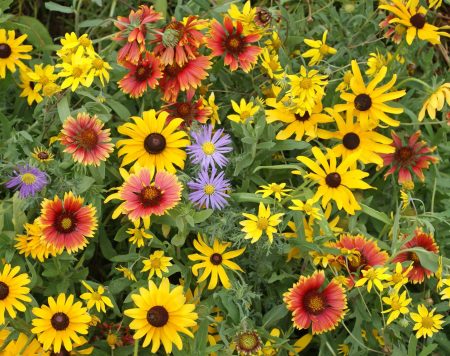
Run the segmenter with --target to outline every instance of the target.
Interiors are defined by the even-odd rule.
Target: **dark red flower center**
[[[73,213],[67,212],[61,212],[60,215],[56,217],[54,225],[55,228],[59,233],[66,234],[73,232],[75,230],[77,223],[76,218]]]
[[[9,287],[4,282],[0,282],[0,300],[2,300],[6,299],[9,294]]]
[[[37,155],[38,158],[42,160],[48,159],[49,157],[48,153],[43,151],[41,153],[40,151]]]
[[[59,331],[61,330],[65,330],[69,325],[69,320],[68,316],[64,313],[62,312],[58,312],[53,315],[51,319],[51,324],[53,327],[55,329]]]
[[[415,252],[409,252],[408,255],[408,260],[412,261],[414,266],[420,265],[420,260],[418,256]]]
[[[414,15],[410,18],[410,20],[411,24],[418,29],[422,29],[425,26],[426,22],[424,14],[418,13]]]
[[[177,77],[179,73],[183,67],[181,67],[174,62],[173,64],[165,66],[164,69],[164,73],[170,77]]]
[[[369,95],[365,94],[360,94],[358,95],[357,95],[354,101],[355,108],[360,111],[366,111],[370,109],[372,105],[372,101]]]
[[[297,113],[294,114],[296,120],[302,122],[304,122],[310,119],[310,115],[309,112],[306,111],[303,115],[301,115]]]
[[[61,345],[61,348],[59,352],[57,353],[53,351],[51,352],[50,356],[70,356],[71,354],[70,352],[65,349],[63,345]]]
[[[346,134],[345,134],[343,138],[343,143],[344,147],[350,150],[356,149],[360,144],[360,138],[356,133],[350,132]]]
[[[150,207],[159,205],[162,197],[162,193],[161,190],[154,186],[147,186],[143,188],[142,189],[139,195],[140,200],[142,204],[146,207]]]
[[[348,260],[349,263],[348,267],[351,272],[355,272],[359,269],[363,267],[367,264],[367,261],[364,255],[360,254],[362,255],[354,255],[350,258]]]
[[[142,64],[139,64],[135,72],[135,77],[137,81],[142,82],[146,81],[146,80],[152,76],[152,69],[150,66]]]
[[[341,183],[341,177],[339,173],[335,172],[331,173],[330,173],[326,176],[325,181],[328,186],[332,188],[337,188]]]
[[[247,331],[240,333],[237,338],[237,349],[242,353],[246,355],[251,355],[258,352],[261,348],[261,341],[258,335],[255,331]]]
[[[306,293],[303,299],[303,307],[306,309],[309,314],[318,315],[322,313],[325,309],[327,305],[327,301],[326,298],[319,292],[314,290],[307,293]]]
[[[12,52],[11,48],[8,44],[4,43],[1,43],[0,46],[0,58],[6,59],[4,58],[9,58]]]
[[[413,150],[409,147],[405,146],[407,147],[402,147],[396,150],[395,155],[396,160],[402,163],[405,163],[409,161],[413,155]]]
[[[223,259],[221,254],[217,253],[213,253],[210,257],[210,262],[214,265],[219,265],[221,264]]]
[[[176,109],[177,109],[177,113],[180,118],[184,118],[188,116],[191,114],[192,108],[191,104],[187,102],[182,102],[184,103],[178,103]]]
[[[169,319],[169,315],[166,309],[162,306],[153,306],[147,313],[147,320],[149,324],[155,327],[162,327],[167,324],[167,323]]]
[[[162,152],[165,149],[166,145],[166,141],[165,137],[161,134],[157,133],[151,133],[145,138],[144,143],[144,147],[147,152],[151,154],[158,154]]]
[[[85,149],[91,150],[91,149],[95,148],[98,143],[98,136],[97,132],[93,129],[92,128],[88,128],[80,132],[80,133],[77,138],[78,144]]]
[[[241,53],[243,48],[245,44],[241,36],[237,34],[233,34],[228,36],[225,40],[225,47],[227,51],[235,55],[237,55]]]

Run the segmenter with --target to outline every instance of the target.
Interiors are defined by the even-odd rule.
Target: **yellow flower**
[[[442,279],[442,284],[448,287],[446,288],[445,288],[441,291],[440,292],[442,301],[443,300],[450,299],[450,278],[445,278],[447,279]]]
[[[39,90],[35,84],[32,80],[29,75],[30,70],[32,69],[26,68],[27,69],[20,70],[20,78],[21,82],[18,86],[23,89],[21,93],[20,92],[20,97],[26,97],[28,105],[32,105],[34,103],[32,102],[40,103],[43,99],[44,98],[40,95]]]
[[[418,305],[418,313],[409,313],[412,319],[415,323],[413,330],[416,331],[417,329],[416,338],[425,337],[432,337],[434,333],[436,333],[442,329],[442,325],[444,322],[443,317],[445,316],[438,314],[434,314],[436,308],[430,311],[426,308],[424,304]]]
[[[366,87],[356,60],[352,60],[351,64],[352,68],[353,76],[350,83],[352,93],[343,92],[340,96],[347,103],[335,105],[334,109],[338,112],[346,110],[351,111],[358,119],[362,127],[374,128],[381,121],[390,126],[399,126],[399,121],[393,119],[384,113],[399,114],[403,112],[403,108],[392,107],[385,104],[386,102],[400,98],[406,94],[405,90],[401,90],[387,93],[395,84],[397,77],[394,73],[392,78],[388,83],[377,88],[376,86],[385,78],[387,71],[387,67],[383,67]]]
[[[104,287],[101,285],[99,285],[97,291],[96,291],[89,285],[84,281],[82,281],[83,286],[89,291],[82,294],[81,293],[80,298],[87,301],[87,307],[89,311],[95,304],[96,311],[106,313],[105,305],[109,307],[113,308],[113,305],[109,297],[103,295],[105,291]]]
[[[139,228],[139,226],[135,226],[134,228],[128,228],[127,233],[131,235],[131,236],[128,241],[133,244],[134,244],[139,248],[144,246],[145,244],[145,239],[151,239],[154,237],[153,234],[145,232],[145,228]]]
[[[283,69],[280,64],[279,59],[277,54],[272,54],[270,53],[268,48],[266,46],[260,56],[261,60],[261,64],[268,76],[273,79],[273,78],[278,79],[283,77]]]
[[[249,220],[240,221],[240,225],[243,225],[242,231],[246,233],[245,239],[251,239],[251,243],[257,242],[261,237],[264,231],[266,234],[271,244],[273,241],[273,233],[277,232],[276,226],[281,222],[281,217],[285,214],[279,213],[271,215],[270,206],[265,207],[262,201],[259,205],[258,214],[257,216],[252,214],[245,213],[241,214]]]
[[[89,38],[87,34],[83,34],[78,38],[76,34],[74,32],[70,33],[66,33],[64,37],[60,41],[62,48],[57,51],[57,55],[65,61],[70,61],[70,56],[80,49],[82,54],[85,55],[91,56],[95,55],[95,51],[92,42]]]
[[[388,280],[389,274],[384,273],[389,269],[387,267],[383,268],[378,268],[372,267],[366,270],[362,270],[363,277],[358,280],[355,284],[356,287],[360,287],[367,283],[367,289],[369,293],[371,291],[373,284],[381,291],[384,289],[382,281]]]
[[[144,267],[142,268],[141,272],[149,271],[148,279],[150,279],[156,274],[160,278],[162,278],[162,273],[166,273],[169,272],[168,267],[172,266],[171,259],[172,261],[172,257],[168,257],[164,256],[164,251],[159,250],[151,254],[148,259],[143,260]]]
[[[34,70],[31,70],[27,73],[29,78],[34,82],[34,86],[38,91],[42,89],[47,85],[56,81],[58,77],[58,75],[54,73],[55,67],[51,65],[47,65],[39,64],[34,66]]]
[[[408,193],[404,190],[400,190],[400,198],[402,202],[401,210],[403,210],[407,209],[410,203],[410,197]]]
[[[29,336],[21,332],[17,336],[12,339],[6,344],[4,343],[11,333],[11,331],[7,329],[0,330],[0,350],[1,348],[0,354],[3,356],[16,356],[20,355],[27,356],[34,356],[47,355],[43,351],[41,344],[34,338],[29,338]]]
[[[429,2],[428,6],[431,10],[433,8],[438,9],[442,4],[443,0],[429,0]]]
[[[23,302],[31,302],[31,298],[28,295],[31,289],[25,286],[31,282],[27,273],[17,274],[21,271],[19,266],[12,267],[10,264],[5,264],[2,271],[0,273],[0,325],[5,324],[5,310],[13,320],[17,315],[16,310],[23,312],[25,312],[26,308]]]
[[[192,266],[192,273],[197,277],[199,269],[203,269],[202,273],[197,282],[200,283],[206,280],[211,275],[208,289],[213,289],[216,287],[219,280],[226,289],[232,288],[228,276],[226,272],[225,267],[234,271],[244,271],[236,264],[230,260],[240,255],[245,251],[245,247],[237,250],[225,252],[227,248],[232,244],[228,243],[222,243],[215,239],[212,248],[205,242],[200,234],[198,234],[197,240],[194,240],[194,248],[202,254],[197,253],[188,255],[189,260],[194,261],[202,261]]]
[[[389,317],[387,321],[387,326],[393,321],[397,319],[401,314],[405,315],[409,313],[409,309],[407,307],[413,299],[409,298],[406,298],[406,291],[404,291],[400,296],[395,292],[387,297],[383,297],[382,299],[384,303],[390,306],[390,308],[383,311],[383,313],[390,313]]]
[[[369,54],[369,58],[367,62],[368,69],[365,73],[370,77],[374,76],[381,70],[383,66],[388,66],[388,64],[394,60],[394,59],[393,55],[389,52],[388,51],[386,56],[385,56],[377,51],[377,53],[373,52]],[[402,64],[403,64],[405,60],[401,55],[397,54],[395,58],[396,61]]]
[[[353,154],[344,159],[338,166],[336,162],[336,156],[334,152],[329,149],[326,156],[318,147],[313,147],[312,152],[317,161],[316,162],[305,156],[298,156],[297,159],[308,167],[312,171],[303,177],[311,179],[320,186],[313,198],[314,201],[322,200],[322,206],[324,209],[331,200],[334,200],[339,210],[343,209],[348,213],[352,215],[361,208],[350,189],[368,189],[373,188],[362,180],[370,174],[357,169],[351,169],[357,159],[357,155]],[[300,171],[293,171],[294,174],[300,174]]]
[[[350,82],[353,77],[353,73],[351,71],[347,71],[344,73],[343,80],[336,88],[336,91],[341,91],[339,92],[347,91],[350,87]]]
[[[443,108],[445,103],[450,106],[450,83],[444,83],[435,90],[425,101],[423,105],[421,110],[418,115],[418,120],[422,122],[425,116],[425,112],[427,112],[429,117],[434,120],[436,117],[436,111],[441,111]]]
[[[153,281],[149,281],[148,288],[141,287],[138,294],[132,294],[131,297],[136,308],[128,309],[124,311],[125,315],[133,319],[129,326],[135,331],[133,338],[137,340],[144,338],[142,347],[146,347],[152,342],[151,352],[155,353],[159,350],[162,343],[167,354],[172,353],[173,343],[181,351],[183,347],[183,343],[179,333],[182,333],[192,338],[194,337],[189,328],[193,327],[197,325],[198,314],[194,312],[196,305],[186,303],[186,298],[183,292],[183,286],[178,286],[171,290],[168,278],[163,278],[158,288]]]
[[[17,38],[15,38],[16,34],[14,30],[9,30],[8,32],[4,29],[0,29],[0,78],[3,79],[6,77],[6,69],[13,73],[16,71],[16,66],[22,69],[25,69],[25,66],[22,61],[24,59],[31,59],[31,56],[24,53],[29,52],[33,49],[31,45],[22,45],[22,44],[28,36],[24,34]]]
[[[52,297],[48,297],[48,306],[43,304],[40,308],[36,307],[31,310],[36,317],[32,321],[33,328],[30,332],[37,334],[39,342],[43,344],[44,350],[50,350],[57,353],[64,349],[69,352],[72,351],[74,344],[80,342],[80,338],[79,334],[87,334],[89,325],[91,318],[87,312],[86,308],[82,307],[82,303],[78,301],[74,303],[74,295],[67,296],[61,292],[56,300]]]
[[[269,338],[266,342],[261,351],[262,355],[267,356],[276,356],[277,354],[277,348],[272,345],[273,340],[272,340]],[[270,333],[270,336],[278,338],[280,338],[280,333],[281,335],[280,329],[276,328],[273,328]]]
[[[118,266],[120,267],[116,267],[116,271],[117,270],[123,273],[124,277],[128,279],[129,280],[133,281],[137,281],[137,280],[134,274],[131,269],[127,268],[128,267]]]
[[[338,354],[344,356],[348,356],[350,353],[350,346],[347,344],[340,344],[338,347]]]
[[[243,6],[242,13],[239,9],[234,3],[231,4],[229,10],[228,8],[228,13],[233,20],[241,22],[243,27],[243,34],[246,35],[251,34],[260,33],[258,26],[255,24],[254,19],[256,12],[256,8],[252,8],[251,5],[250,0],[249,0]]]
[[[313,337],[312,334],[310,334],[308,333],[299,338],[294,344],[293,346],[295,351],[295,354],[291,352],[289,352],[289,356],[292,356],[300,354],[310,343],[311,342]]]
[[[271,52],[269,53],[277,54],[282,45],[282,42],[278,34],[278,32],[274,31],[273,30],[271,38],[265,41],[266,48]]]
[[[245,99],[241,98],[239,106],[234,100],[231,100],[231,104],[234,110],[237,114],[231,114],[227,116],[228,119],[235,122],[240,123],[245,123],[249,118],[253,118],[256,113],[258,112],[259,108],[258,106],[253,106],[255,105],[251,102],[247,103]]]
[[[325,253],[321,253],[317,251],[309,251],[309,255],[313,258],[313,264],[316,265],[320,265],[324,268],[326,268],[330,263],[330,262],[335,260],[335,256],[331,254]]]
[[[262,185],[260,186],[261,190],[258,190],[254,193],[263,193],[262,198],[264,198],[268,197],[273,194],[275,198],[279,201],[281,201],[283,197],[289,195],[286,193],[293,190],[291,189],[284,188],[286,187],[286,183],[281,183],[279,184],[275,183],[271,183],[267,185]]]
[[[38,161],[42,163],[47,163],[53,160],[54,159],[54,155],[47,149],[44,147],[35,147],[33,150],[32,157],[34,158]]]
[[[207,100],[203,98],[203,104],[206,108],[210,108],[212,113],[209,119],[210,119],[211,123],[211,124],[214,128],[216,124],[220,124],[221,122],[219,114],[219,107],[215,102],[215,96],[214,92],[211,92],[209,97],[208,100]]]
[[[94,76],[98,77],[100,80],[103,87],[109,80],[110,76],[109,75],[109,71],[113,69],[112,68],[109,63],[103,60],[100,56],[96,55],[92,60],[92,66],[94,70]]]
[[[322,219],[322,215],[319,208],[315,207],[314,206],[315,201],[312,199],[305,200],[304,204],[301,200],[293,199],[292,202],[294,205],[288,208],[292,210],[303,211],[306,215],[311,216],[312,220],[316,219],[320,220]]]
[[[317,64],[327,55],[332,55],[336,53],[336,49],[331,47],[326,44],[326,40],[328,32],[328,29],[323,33],[322,40],[304,39],[304,43],[313,48],[305,52],[301,57],[307,58],[311,58],[308,64],[310,66]]]
[[[91,87],[95,75],[95,71],[92,67],[92,59],[83,56],[83,52],[82,47],[79,47],[77,51],[70,56],[70,61],[57,64],[56,66],[63,69],[58,73],[58,77],[65,78],[61,85],[61,89],[69,88],[70,86],[72,91],[75,91],[80,84],[86,87]]]
[[[388,284],[394,288],[394,290],[398,290],[409,281],[407,276],[413,267],[413,263],[411,263],[404,271],[401,262],[397,262],[395,266],[395,271],[387,278]]]

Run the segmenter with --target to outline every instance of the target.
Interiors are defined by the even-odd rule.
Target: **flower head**
[[[236,114],[231,114],[227,116],[228,119],[235,122],[240,123],[245,123],[249,118],[253,118],[256,113],[258,112],[259,108],[258,106],[254,106],[254,103],[252,102],[247,103],[245,99],[243,98],[242,97],[239,104],[237,103],[233,100],[231,100],[231,103],[232,107]]]
[[[392,286],[393,289],[397,291],[404,285],[409,282],[408,278],[408,274],[409,274],[413,267],[413,263],[410,263],[408,267],[404,269],[401,263],[400,262],[396,262],[395,267],[395,269],[392,274],[391,273],[387,279],[388,285]]]
[[[0,31],[0,78],[3,79],[6,77],[6,68],[13,73],[16,71],[16,66],[24,70],[25,66],[21,60],[31,59],[30,55],[25,53],[32,51],[32,45],[24,45],[22,44],[27,37],[26,33],[16,38],[16,33],[13,29],[8,31],[2,28]]]
[[[267,185],[261,185],[260,187],[261,189],[256,191],[255,193],[262,193],[262,198],[265,198],[270,196],[273,194],[276,200],[281,201],[283,197],[288,196],[288,192],[292,191],[292,189],[284,188],[286,187],[286,183],[271,183]]]
[[[61,89],[70,88],[73,93],[81,85],[86,87],[90,87],[94,80],[95,74],[95,70],[92,66],[92,58],[86,56],[82,46],[80,46],[75,53],[71,54],[68,60],[58,64],[55,66],[62,69],[58,74],[58,77],[65,78],[61,85]]]
[[[387,297],[382,298],[383,302],[390,307],[382,312],[384,313],[390,313],[387,322],[387,326],[393,321],[397,319],[401,314],[405,315],[409,313],[409,309],[407,307],[413,299],[409,298],[406,298],[406,291],[403,291],[402,295],[398,295],[398,292],[394,292]]]
[[[122,266],[119,266],[115,268],[117,271],[122,272],[125,278],[131,281],[135,281],[136,282],[137,280],[132,270],[126,267]]]
[[[258,216],[251,214],[245,213],[241,214],[248,219],[240,222],[239,224],[243,226],[242,231],[246,233],[245,239],[251,239],[251,243],[257,242],[261,237],[264,232],[267,236],[271,244],[273,241],[273,234],[277,232],[276,226],[281,222],[281,217],[285,214],[283,213],[271,214],[270,206],[265,207],[265,205],[261,202],[258,209]]]
[[[367,289],[370,294],[373,284],[380,292],[384,289],[382,281],[389,279],[389,274],[384,273],[389,269],[387,267],[381,268],[370,267],[370,268],[361,270],[363,276],[355,284],[355,286],[358,287],[362,286],[367,283]]]
[[[100,312],[106,313],[105,305],[113,309],[113,305],[110,298],[103,295],[106,289],[101,285],[99,285],[97,290],[94,290],[86,281],[81,281],[83,285],[88,291],[80,295],[80,298],[86,301],[88,310],[89,310],[95,306],[97,311]]]
[[[243,331],[238,333],[235,337],[236,349],[240,356],[249,356],[261,354],[260,353],[263,345],[260,337],[255,330],[249,330]]]
[[[5,185],[8,188],[14,188],[18,190],[20,198],[24,199],[30,196],[33,196],[44,188],[48,183],[48,176],[42,171],[37,168],[31,166],[25,165],[27,166],[18,166],[16,171],[14,171],[15,176],[8,181]]]
[[[154,237],[151,233],[147,233],[144,228],[139,228],[139,225],[136,224],[134,228],[129,228],[127,231],[128,234],[131,235],[128,241],[131,243],[135,244],[138,248],[143,247],[145,244],[145,239],[151,239]]]
[[[303,201],[297,199],[293,199],[292,202],[294,205],[290,206],[289,209],[298,211],[302,211],[307,215],[311,217],[311,220],[318,219],[316,220],[321,220],[323,216],[322,215],[319,208],[315,207],[314,206],[315,201],[313,199],[309,199],[304,202],[301,202]]]
[[[42,163],[47,163],[53,160],[54,160],[54,154],[47,149],[43,147],[35,147],[33,150],[32,157],[38,161]]]
[[[172,266],[171,259],[172,261],[172,257],[168,257],[164,255],[164,251],[159,250],[151,254],[148,259],[143,260],[144,267],[142,268],[141,272],[145,272],[148,271],[148,279],[150,279],[155,275],[162,279],[162,273],[166,273],[169,272],[168,267]]]
[[[425,116],[426,112],[433,121],[436,117],[436,111],[441,111],[444,107],[444,103],[447,103],[448,106],[450,106],[450,83],[444,83],[437,88],[425,101],[418,115],[418,120],[422,122]]]
[[[163,106],[161,109],[167,111],[169,115],[168,119],[169,121],[175,118],[181,118],[183,121],[181,128],[189,130],[193,122],[196,121],[203,124],[207,121],[212,112],[212,111],[209,107],[204,105],[204,101],[202,97],[195,100],[193,100],[194,92],[188,92],[186,96],[187,96],[186,101],[180,100]]]
[[[338,52],[334,48],[327,45],[326,41],[328,30],[323,33],[322,40],[304,39],[305,44],[312,48],[302,54],[302,57],[307,58],[311,58],[308,64],[310,66],[316,65],[327,55],[332,55]]]
[[[195,179],[186,183],[191,190],[189,197],[190,200],[199,207],[203,207],[222,210],[227,205],[229,204],[227,200],[229,196],[228,192],[231,187],[229,179],[224,178],[224,172],[217,172],[215,167],[212,167],[210,174],[207,169],[203,169],[199,172],[199,176]]]
[[[416,336],[417,338],[424,337],[432,337],[434,333],[436,333],[442,329],[443,320],[444,316],[440,314],[434,314],[436,309],[429,311],[424,304],[418,305],[418,313],[411,313],[410,315],[412,319],[415,323],[413,330],[417,330]]]

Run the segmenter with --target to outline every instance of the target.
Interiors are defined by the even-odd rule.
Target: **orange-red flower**
[[[79,113],[76,119],[70,116],[66,120],[63,125],[60,136],[60,143],[65,146],[64,152],[70,153],[75,161],[85,165],[92,165],[99,166],[101,161],[105,161],[113,150],[114,144],[110,143],[110,129],[103,129],[104,123],[95,116],[91,116],[87,113]]]
[[[95,231],[97,227],[96,210],[92,205],[83,205],[84,201],[83,197],[74,196],[73,192],[69,192],[64,195],[63,201],[56,195],[53,200],[48,199],[44,199],[41,205],[41,213],[39,219],[39,223],[41,226],[44,240],[58,249],[65,249],[70,253],[75,252],[83,248],[87,245],[87,241],[86,237],[93,237]]]
[[[164,28],[157,31],[153,42],[157,44],[152,52],[157,56],[159,56],[163,65],[172,65],[174,62],[180,66],[184,64],[190,59],[195,59],[198,55],[198,49],[204,41],[204,34],[198,29],[206,24],[206,20],[199,20],[197,16],[190,16],[186,19],[185,23],[178,21],[174,18]]]
[[[176,101],[180,91],[192,92],[201,85],[201,81],[205,79],[209,75],[207,70],[211,68],[211,62],[207,56],[200,56],[194,59],[191,59],[181,66],[175,63],[165,66],[163,70],[163,77],[160,81],[160,87],[163,93],[163,97],[165,101]]]
[[[384,166],[391,165],[393,166],[385,173],[385,178],[398,170],[399,172],[398,182],[401,184],[408,181],[412,181],[411,170],[423,182],[425,178],[422,170],[428,168],[431,163],[437,163],[438,157],[428,155],[433,152],[435,148],[427,147],[426,141],[418,141],[421,133],[419,130],[409,137],[405,145],[393,130],[391,134],[394,143],[390,144],[396,148],[394,153],[382,155],[384,162]]]
[[[201,123],[205,123],[212,114],[211,108],[204,106],[204,102],[202,98],[200,98],[197,100],[193,100],[193,96],[194,92],[189,92],[187,95],[186,101],[178,101],[173,103],[169,103],[161,108],[163,110],[169,113],[168,121],[176,118],[180,118],[184,120],[182,127],[189,128],[193,121],[197,121]]]
[[[424,282],[425,278],[430,278],[433,274],[433,272],[423,267],[418,256],[416,252],[412,251],[404,251],[406,252],[401,252],[393,259],[393,263],[398,262],[412,261],[413,263],[412,269],[410,271],[407,275],[409,281],[415,284]],[[434,239],[432,235],[424,232],[420,229],[416,229],[414,233],[414,237],[409,241],[404,244],[400,249],[400,251],[404,250],[409,249],[420,247],[432,253],[437,255],[439,252],[439,248]],[[403,270],[405,271],[407,268],[406,266]]]
[[[344,290],[340,284],[334,280],[325,285],[325,275],[323,271],[316,271],[309,277],[301,276],[298,282],[284,294],[284,301],[289,309],[292,313],[292,320],[296,328],[301,329],[308,329],[312,324],[312,334],[318,334],[335,329],[339,323],[345,316],[347,305],[347,299]]]
[[[212,57],[221,56],[225,53],[224,64],[230,66],[230,70],[233,71],[239,68],[242,68],[244,72],[249,72],[257,61],[259,54],[263,51],[260,47],[249,44],[259,40],[261,36],[260,34],[252,34],[245,36],[242,34],[243,30],[243,26],[240,21],[236,21],[236,28],[234,28],[233,23],[230,17],[226,16],[224,20],[224,28],[220,23],[215,20],[212,21],[211,27],[210,36],[207,40],[207,45],[212,51]]]
[[[136,98],[142,96],[148,87],[155,89],[158,83],[158,80],[162,77],[162,73],[160,69],[160,60],[148,52],[145,52],[140,59],[137,64],[129,63],[122,64],[130,71],[117,83],[123,92],[128,94],[132,97]]]
[[[141,55],[146,49],[146,38],[148,29],[148,25],[162,19],[162,14],[158,12],[154,11],[153,7],[149,7],[145,5],[141,5],[137,11],[132,10],[128,17],[119,16],[115,24],[115,25],[120,31],[115,35],[114,40],[119,41],[126,41],[125,45],[118,51],[118,63],[130,62],[136,64],[139,60]]]

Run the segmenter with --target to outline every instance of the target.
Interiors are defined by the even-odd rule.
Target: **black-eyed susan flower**
[[[344,209],[347,213],[352,214],[361,209],[352,192],[351,189],[368,189],[373,188],[362,180],[370,174],[357,169],[351,169],[357,159],[357,154],[350,155],[346,158],[338,165],[335,153],[331,150],[328,151],[326,156],[318,147],[313,147],[312,152],[317,161],[315,162],[309,158],[304,156],[298,156],[297,159],[308,167],[312,172],[305,174],[305,178],[309,178],[319,185],[318,189],[313,198],[314,202],[321,199],[323,209],[332,199],[336,204],[339,209]],[[299,174],[298,170],[292,173]]]
[[[141,167],[147,167],[158,171],[165,170],[172,173],[176,172],[175,165],[183,170],[186,157],[186,153],[182,149],[190,144],[186,132],[177,130],[184,120],[180,119],[174,119],[167,123],[168,113],[163,111],[157,115],[155,110],[144,111],[143,117],[132,117],[133,123],[126,123],[118,128],[119,133],[129,137],[128,139],[122,139],[117,142],[117,147],[120,147],[118,155],[123,157],[122,166],[125,166],[133,162],[137,162]]]
[[[16,310],[24,312],[26,309],[24,302],[31,302],[31,299],[28,295],[30,288],[26,287],[30,282],[29,275],[25,273],[17,274],[21,271],[19,266],[12,267],[10,264],[5,264],[0,274],[0,325],[5,324],[5,312],[8,312],[9,316],[14,319],[17,315]]]
[[[23,60],[31,59],[30,55],[25,53],[32,51],[32,45],[24,45],[22,44],[28,36],[24,34],[16,38],[16,34],[14,30],[10,30],[0,29],[0,78],[6,78],[6,69],[13,73],[16,71],[16,66],[22,69],[25,69],[25,66],[22,61]]]
[[[389,269],[386,267],[371,267],[368,269],[364,269],[360,272],[362,272],[362,276],[355,284],[356,287],[361,287],[367,283],[367,289],[369,293],[374,285],[380,292],[384,290],[383,281],[388,280],[390,274],[384,273]]]
[[[73,344],[80,341],[80,334],[85,335],[88,333],[89,322],[91,318],[88,313],[86,308],[82,307],[82,303],[78,301],[74,303],[74,296],[70,294],[67,297],[64,293],[60,293],[56,300],[52,297],[48,297],[48,305],[43,305],[40,307],[35,307],[32,311],[35,317],[32,321],[33,328],[31,332],[37,335],[38,339],[43,345],[44,350],[52,350],[57,354],[63,349],[70,352],[73,348]]]
[[[244,239],[251,239],[251,243],[254,243],[258,241],[265,232],[271,244],[273,241],[273,234],[277,232],[276,226],[278,226],[284,213],[271,214],[271,210],[269,204],[267,207],[261,202],[260,202],[257,215],[250,214],[246,213],[241,214],[248,219],[240,222],[243,227],[241,230],[246,233]]]
[[[196,277],[201,268],[202,272],[197,282],[200,283],[210,277],[210,281],[208,285],[208,289],[213,289],[217,286],[218,280],[227,289],[231,288],[231,284],[225,268],[235,271],[244,271],[236,264],[230,260],[240,255],[245,251],[245,247],[237,250],[225,252],[227,248],[231,245],[229,242],[223,243],[216,239],[214,239],[213,246],[211,247],[205,242],[200,234],[198,234],[197,240],[194,240],[194,248],[202,254],[197,253],[188,255],[188,258],[192,261],[202,261],[192,266],[192,272]]]
[[[350,86],[352,93],[343,92],[340,96],[347,104],[338,104],[333,108],[338,112],[346,110],[351,111],[358,119],[362,126],[372,128],[377,126],[380,121],[391,126],[399,126],[399,121],[391,118],[385,113],[394,114],[399,114],[403,112],[402,108],[389,106],[385,103],[400,98],[406,94],[405,90],[388,92],[395,84],[397,77],[395,73],[388,83],[377,88],[377,85],[385,78],[387,71],[387,67],[382,67],[377,74],[367,86],[365,84],[356,60],[352,60],[351,64],[353,77],[350,82]]]
[[[110,298],[104,295],[105,289],[102,285],[98,285],[97,290],[94,290],[86,281],[81,281],[83,285],[88,291],[80,295],[80,298],[86,301],[87,308],[89,310],[95,306],[96,310],[100,313],[101,312],[106,313],[106,306],[113,308],[113,305]]]
[[[325,56],[334,54],[338,51],[336,49],[327,45],[326,42],[328,31],[327,29],[322,36],[322,40],[304,39],[304,43],[308,45],[311,48],[301,55],[305,58],[310,58],[308,65],[311,66],[318,64]]]
[[[118,266],[117,268],[116,266],[116,270],[123,273],[123,276],[127,279],[131,281],[137,281],[137,280],[132,270],[126,267],[122,266]]]
[[[415,323],[413,330],[417,331],[416,336],[417,338],[424,337],[431,337],[442,329],[443,320],[444,316],[440,314],[435,314],[436,309],[429,311],[423,303],[418,306],[418,313],[410,313],[410,316]]]
[[[31,355],[35,356],[40,355],[46,355],[43,350],[41,344],[34,338],[30,339],[28,335],[24,333],[20,332],[17,337],[10,338],[11,331],[7,329],[0,330],[0,347],[2,350],[1,352],[2,356],[13,356],[22,355],[26,356]],[[9,341],[6,345],[5,342],[9,337]]]
[[[247,103],[245,99],[243,98],[242,97],[239,104],[237,103],[233,100],[231,100],[231,103],[232,107],[236,114],[231,114],[227,116],[228,119],[235,122],[240,123],[245,123],[249,118],[252,119],[259,109],[259,106],[254,106],[254,102],[249,102]]]
[[[388,325],[395,320],[401,315],[406,315],[410,312],[407,306],[411,303],[412,299],[406,297],[406,290],[400,295],[395,291],[388,296],[382,298],[383,302],[390,307],[382,312],[385,313],[390,313],[386,323]]]
[[[331,280],[328,284],[325,281],[325,275],[324,271],[315,271],[311,276],[301,276],[298,282],[284,294],[284,302],[287,306],[288,310],[292,312],[292,319],[294,326],[298,329],[308,329],[312,325],[312,334],[318,334],[335,329],[339,323],[344,318],[347,307],[347,298],[344,289],[335,280]]]
[[[288,192],[292,191],[292,189],[290,189],[286,188],[286,183],[270,183],[267,185],[261,185],[260,188],[262,189],[255,191],[256,194],[260,193],[262,194],[262,198],[266,198],[272,195],[274,195],[275,199],[279,201],[281,201],[283,197],[288,196]]]
[[[54,160],[54,154],[49,150],[44,147],[40,146],[39,147],[35,147],[33,150],[32,157],[41,163],[47,163],[53,160]]]
[[[129,327],[135,331],[133,337],[136,341],[144,337],[143,347],[148,346],[151,342],[151,352],[155,353],[159,350],[162,342],[166,353],[171,353],[174,344],[181,351],[183,347],[183,343],[179,333],[193,337],[193,333],[188,329],[197,325],[196,321],[199,316],[194,312],[195,304],[186,304],[186,298],[183,292],[183,286],[178,286],[171,290],[169,280],[164,277],[158,287],[153,281],[149,281],[148,288],[141,287],[138,294],[132,294],[131,297],[136,308],[128,309],[124,311],[125,315],[133,319]]]
[[[425,116],[426,112],[433,121],[436,117],[436,112],[442,110],[445,103],[450,107],[450,83],[444,83],[438,87],[425,101],[418,115],[418,120],[422,122]]]
[[[151,254],[148,259],[144,259],[143,262],[144,267],[142,268],[141,272],[148,272],[148,279],[151,279],[155,275],[162,279],[164,273],[170,272],[169,271],[168,267],[172,266],[171,259],[172,261],[172,257],[165,256],[164,251],[158,250]]]
[[[33,102],[40,103],[43,99],[43,98],[38,89],[35,82],[30,78],[29,73],[31,70],[26,67],[20,70],[20,78],[21,82],[19,86],[22,90],[19,97],[26,97],[28,105],[32,105]]]

